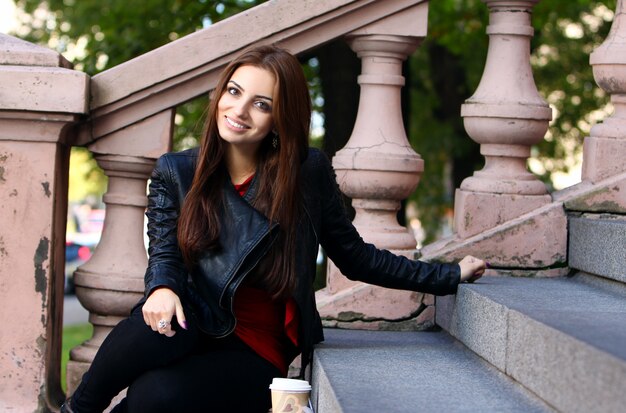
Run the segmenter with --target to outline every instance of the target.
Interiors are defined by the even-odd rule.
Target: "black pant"
[[[279,369],[258,355],[234,335],[221,339],[213,339],[200,332],[192,320],[188,320],[189,330],[183,330],[173,319],[172,326],[177,333],[169,338],[153,331],[144,323],[141,308],[137,307],[128,319],[122,321],[113,329],[100,348],[92,364],[72,397],[71,406],[76,413],[102,412],[109,404],[112,398],[128,386],[127,398],[115,408],[113,412],[148,412],[152,413],[165,412],[267,412],[271,405],[269,385],[274,377],[281,377]]]

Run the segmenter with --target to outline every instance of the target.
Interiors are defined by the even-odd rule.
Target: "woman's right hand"
[[[143,306],[142,310],[145,323],[154,331],[169,337],[173,337],[176,333],[171,327],[171,322],[174,315],[176,315],[178,324],[184,329],[187,329],[186,321],[181,302],[176,293],[167,287],[163,287],[153,291],[148,298]],[[159,328],[159,322],[165,325],[163,328]],[[163,319],[166,323],[162,323]]]
[[[485,270],[488,264],[484,261],[475,257],[468,255],[463,258],[459,263],[461,271],[461,282],[468,282],[472,283],[483,275]]]

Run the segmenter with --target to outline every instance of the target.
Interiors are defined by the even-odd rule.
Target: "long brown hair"
[[[296,281],[295,267],[296,245],[296,229],[302,206],[300,191],[300,165],[307,157],[311,110],[311,104],[305,76],[297,59],[286,50],[273,46],[258,46],[245,51],[224,69],[214,91],[209,107],[203,139],[200,145],[198,161],[191,187],[180,212],[177,234],[181,251],[187,267],[192,268],[204,251],[219,248],[219,218],[224,180],[229,179],[224,158],[227,143],[220,138],[216,120],[218,101],[227,89],[228,82],[237,68],[248,64],[266,70],[274,75],[277,83],[277,93],[272,106],[272,114],[274,129],[278,136],[278,148],[272,146],[273,132],[264,138],[259,149],[257,171],[259,185],[254,207],[263,213],[272,221],[280,224],[280,234],[269,254],[268,264],[269,270],[264,279],[264,285],[274,298],[285,298],[293,291]]]

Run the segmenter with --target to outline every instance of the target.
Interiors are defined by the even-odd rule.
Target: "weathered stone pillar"
[[[352,204],[356,211],[354,224],[366,242],[413,258],[417,241],[408,230],[397,223],[396,216],[401,200],[407,197],[415,190],[423,169],[423,160],[410,146],[403,126],[400,93],[405,81],[402,75],[402,63],[416,48],[426,33],[427,5],[423,3],[403,12],[351,33],[346,40],[362,61],[362,72],[358,79],[361,90],[357,119],[349,142],[333,157],[333,164],[341,190],[352,199]],[[425,311],[424,294],[390,290],[347,280],[331,262],[328,267],[327,288],[318,294],[318,308],[327,325],[357,328],[399,328],[416,329],[433,315]],[[404,320],[404,327],[388,325],[397,320]]]
[[[607,39],[590,55],[590,62],[593,68],[594,77],[598,85],[610,95],[615,109],[614,113],[602,122],[593,126],[589,137],[584,140],[584,150],[582,179],[588,181],[595,182],[617,174],[626,171],[626,163],[624,154],[626,154],[626,12],[623,0],[618,0],[615,16]]]
[[[58,407],[64,397],[60,385],[60,365],[65,257],[64,253],[70,142],[73,136],[71,126],[87,111],[89,78],[86,74],[68,69],[70,64],[57,53],[0,33],[0,301],[3,309],[0,322],[0,410],[16,412],[46,412]]]
[[[354,223],[365,240],[382,248],[397,250],[415,250],[417,240],[403,227],[398,224],[396,216],[401,200],[406,198],[415,190],[423,169],[423,160],[410,146],[403,125],[400,94],[404,81],[402,74],[402,63],[417,46],[418,42],[415,38],[379,35],[351,35],[348,40],[351,47],[362,61],[362,73],[358,79],[361,90],[357,119],[351,136],[345,147],[338,151],[332,161],[342,191],[351,198],[356,212]]]
[[[104,198],[106,213],[102,237],[90,260],[78,268],[75,274],[76,294],[80,302],[90,312],[89,321],[95,326],[92,338],[71,350],[67,371],[68,393],[73,392],[106,336],[117,323],[128,316],[132,307],[140,300],[144,290],[144,275],[147,264],[147,257],[144,242],[144,214],[147,203],[146,184],[158,156],[170,148],[173,114],[173,110],[166,110],[132,126],[118,131],[96,141],[89,148],[108,178],[108,187]]]
[[[455,197],[455,229],[460,238],[467,238],[552,202],[544,184],[526,169],[531,146],[541,141],[547,129],[551,114],[551,109],[538,93],[533,77],[530,64],[530,41],[533,35],[531,24],[531,10],[538,0],[483,0],[490,9],[490,19],[487,31],[489,38],[489,46],[486,64],[482,78],[474,95],[466,101],[461,110],[466,130],[472,139],[481,144],[481,152],[485,157],[485,166],[471,177],[464,180]]]

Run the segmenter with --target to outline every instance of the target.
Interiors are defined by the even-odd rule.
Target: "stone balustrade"
[[[544,184],[526,169],[526,162],[530,154],[531,145],[539,143],[546,133],[551,116],[551,110],[546,102],[540,97],[533,79],[530,63],[530,42],[533,32],[531,17],[532,8],[539,0],[519,1],[495,0],[484,0],[490,11],[490,20],[486,30],[490,40],[486,64],[480,83],[473,96],[466,101],[461,110],[466,130],[470,137],[481,145],[481,152],[485,157],[485,167],[463,181],[455,196],[455,231],[464,239],[550,203],[551,199]]]
[[[526,164],[532,146],[542,140],[551,118],[551,109],[538,93],[530,66],[530,42],[534,31],[531,25],[532,10],[539,0],[483,0],[489,9],[489,24],[486,31],[489,38],[489,46],[483,75],[475,93],[462,105],[461,112],[468,135],[481,146],[481,154],[485,156],[485,167],[463,181],[455,196],[454,223],[455,235],[425,247],[422,251],[426,258],[442,260],[461,259],[466,253],[483,257],[502,272],[525,275],[563,275],[567,258],[566,215],[562,204],[555,202],[543,183],[527,170]]]
[[[428,3],[423,0],[303,0],[296,10],[290,0],[275,0],[174,42],[90,79],[74,70],[57,54],[1,34],[0,69],[0,282],[0,302],[17,311],[4,315],[0,344],[0,408],[42,412],[57,408],[63,397],[59,383],[62,295],[69,149],[72,144],[89,147],[108,178],[106,217],[101,241],[91,259],[75,272],[78,299],[89,312],[95,335],[72,351],[68,371],[68,389],[73,390],[109,330],[127,313],[143,292],[143,274],[147,263],[143,237],[143,215],[146,204],[146,183],[157,157],[171,148],[175,107],[195,97],[210,92],[221,69],[238,52],[251,44],[276,42],[299,54],[332,39],[344,38],[362,61],[358,115],[349,143],[332,159],[341,189],[352,198],[356,212],[355,225],[367,242],[414,258],[416,242],[409,232],[398,224],[395,217],[401,201],[415,190],[423,170],[423,160],[408,144],[400,108],[400,91],[404,83],[402,64],[426,35]],[[539,0],[484,0],[490,10],[489,49],[484,75],[476,92],[461,109],[469,136],[480,144],[486,167],[466,180],[458,191],[455,207],[456,241],[430,247],[431,256],[453,257],[498,246],[500,266],[521,266],[509,252],[536,236],[554,233],[537,241],[558,252],[566,231],[562,204],[556,203],[540,181],[525,169],[530,147],[542,139],[552,114],[537,92],[529,62],[531,9]],[[346,280],[330,263],[327,287],[318,293],[319,310],[327,324],[359,328],[419,329],[433,325],[433,298],[419,293],[388,290]],[[595,185],[624,171],[624,108],[626,84],[622,70],[624,49],[623,0],[619,0],[615,23],[606,43],[591,56],[597,81],[611,96],[617,112],[605,124],[595,126],[585,145],[585,179]],[[539,232],[522,217],[537,210],[545,232]],[[523,261],[521,265],[551,265],[556,261],[532,256],[536,264]],[[245,25],[250,31],[232,30]],[[501,225],[512,227],[497,233]],[[82,114],[89,118],[78,124]]]

